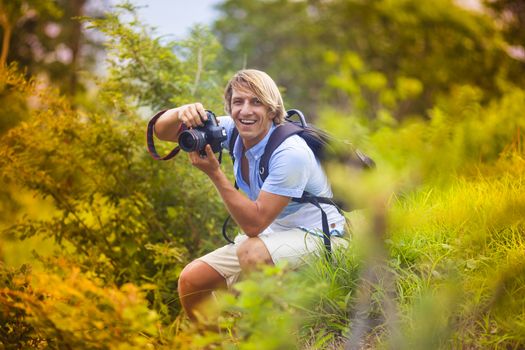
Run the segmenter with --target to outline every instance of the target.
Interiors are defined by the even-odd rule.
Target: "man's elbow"
[[[255,208],[249,218],[245,218],[244,223],[241,227],[242,231],[250,238],[256,237],[266,229],[270,225],[273,220],[261,207],[259,202],[255,200]]]
[[[254,224],[250,224],[252,225],[246,225],[246,226],[242,228],[244,233],[249,237],[251,238],[256,237],[261,233],[265,230],[264,229],[269,225]]]

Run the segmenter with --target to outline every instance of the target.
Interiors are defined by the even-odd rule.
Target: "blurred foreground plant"
[[[62,265],[53,273],[43,273],[33,274],[28,266],[23,264],[18,270],[0,265],[0,345],[7,349],[16,348],[126,349],[135,349],[153,345],[157,332],[158,315],[148,307],[144,291],[134,285],[126,284],[119,288],[111,285],[103,285],[100,280],[86,277],[78,268],[65,265],[63,261],[54,266]]]

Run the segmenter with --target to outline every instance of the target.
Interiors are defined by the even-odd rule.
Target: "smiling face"
[[[246,149],[249,149],[262,140],[266,135],[272,126],[274,114],[270,112],[268,107],[262,103],[255,93],[246,88],[233,88],[231,100],[231,115],[239,132],[241,138]]]
[[[224,97],[224,102],[225,110],[233,119],[246,149],[252,147],[264,138],[273,124],[280,124],[284,122],[286,114],[283,102],[282,97],[276,84],[270,76],[264,72],[252,69],[246,69],[237,72],[230,80],[225,88]]]

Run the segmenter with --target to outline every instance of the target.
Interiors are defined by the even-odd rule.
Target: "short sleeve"
[[[302,143],[292,139],[293,137],[288,139],[275,150],[269,161],[269,174],[262,186],[261,190],[280,195],[292,197],[301,197],[307,184],[311,169],[312,154],[305,142],[301,139]]]

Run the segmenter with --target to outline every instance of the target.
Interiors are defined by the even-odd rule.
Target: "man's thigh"
[[[282,261],[288,261],[288,266],[294,268],[304,264],[309,257],[315,255],[319,256],[324,253],[325,246],[321,237],[304,231],[300,229],[289,230],[262,234],[258,236],[265,244],[275,265]],[[349,243],[344,238],[338,237],[331,237],[332,245],[333,249],[337,249],[345,246]]]
[[[274,264],[283,261],[287,261],[289,266],[294,268],[304,264],[307,258],[313,255],[319,255],[323,253],[325,249],[322,238],[299,229],[291,229],[293,230],[279,231],[260,234],[258,237],[264,244]],[[211,252],[198,259],[208,264],[224,277],[229,288],[238,281],[241,273],[241,269],[237,254],[237,248],[249,238],[245,234],[240,234],[234,239],[235,243],[226,245]],[[334,249],[342,246],[346,246],[348,242],[344,238],[336,237],[332,237],[332,245]]]
[[[228,288],[230,288],[239,278],[241,270],[236,251],[238,246],[237,242],[236,244],[229,244],[219,248],[197,259],[209,265],[219,273],[226,281]]]

